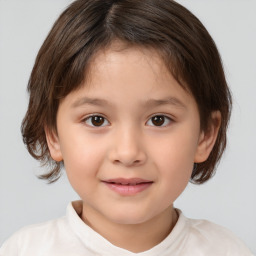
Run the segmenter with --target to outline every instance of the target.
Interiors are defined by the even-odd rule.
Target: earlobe
[[[221,122],[221,115],[220,111],[213,111],[211,115],[211,119],[209,123],[208,128],[207,130],[201,132],[199,139],[196,153],[194,161],[196,163],[200,163],[206,161],[210,154],[215,144],[218,134]]]
[[[59,140],[58,136],[57,136],[56,132],[53,131],[47,128],[45,128],[45,133],[48,146],[51,156],[56,162],[61,162],[63,159],[60,147]]]

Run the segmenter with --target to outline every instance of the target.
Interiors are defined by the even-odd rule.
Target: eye
[[[104,127],[108,125],[109,125],[109,123],[106,118],[102,117],[104,116],[96,115],[92,115],[90,116],[86,118],[85,118],[83,122],[87,125],[93,127]]]
[[[154,126],[163,127],[167,126],[171,123],[172,119],[164,115],[156,115],[152,117],[147,121],[147,123],[146,124],[150,126]]]

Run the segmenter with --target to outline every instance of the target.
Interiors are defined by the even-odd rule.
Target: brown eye
[[[156,126],[162,126],[165,120],[164,116],[155,116],[153,117],[152,118],[152,123]]]
[[[109,124],[109,123],[104,117],[97,115],[93,115],[95,116],[91,116],[87,118],[86,118],[85,122],[88,126],[97,127],[103,127]]]
[[[168,117],[163,115],[155,115],[157,116],[153,116],[152,119],[151,117],[147,123],[147,125],[152,126],[156,126],[160,127],[163,126],[167,126],[171,121],[172,120]]]

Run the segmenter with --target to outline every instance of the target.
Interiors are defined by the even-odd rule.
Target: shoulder
[[[204,255],[215,255],[236,256],[240,255],[247,256],[252,256],[252,254],[246,246],[242,240],[237,237],[229,230],[221,226],[206,220],[198,220],[185,218],[186,220],[188,231],[188,237],[187,235],[188,241],[187,246],[194,249],[199,251],[199,250],[204,252]]]
[[[50,234],[54,235],[60,232],[66,225],[66,218],[64,217],[61,218],[49,221],[42,223],[30,225],[23,228],[18,231],[14,234],[14,237],[16,237],[19,239],[21,239],[22,237],[23,242],[32,238],[39,238],[44,239],[45,237],[49,237],[49,233]]]
[[[45,245],[45,241],[47,245],[52,242],[60,235],[58,234],[68,233],[66,221],[64,217],[58,219],[42,223],[27,226],[21,229],[15,233],[4,243],[0,249],[0,256],[7,256],[12,255],[14,256],[19,255],[23,255],[22,252],[28,249],[32,252],[34,247],[37,250]]]

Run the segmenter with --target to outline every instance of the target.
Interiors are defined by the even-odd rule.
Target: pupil
[[[92,119],[92,124],[95,126],[101,126],[104,122],[104,118],[99,116],[93,116]]]
[[[163,125],[164,121],[164,117],[162,116],[154,116],[152,119],[153,124],[157,126],[159,126]]]

